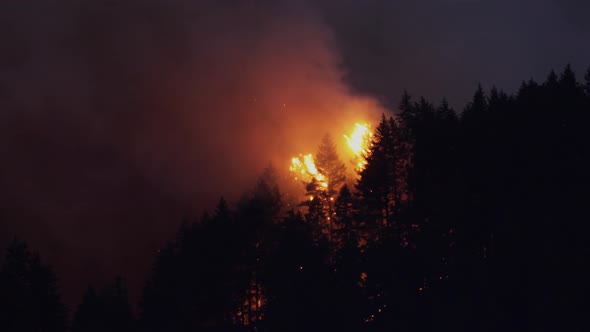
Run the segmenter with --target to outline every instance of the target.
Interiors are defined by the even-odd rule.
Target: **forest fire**
[[[290,169],[290,171],[294,173],[295,180],[301,180],[305,182],[310,182],[314,179],[319,182],[320,188],[325,189],[328,187],[328,184],[326,176],[320,173],[317,168],[314,161],[313,155],[311,154],[302,155],[292,158]]]
[[[350,136],[344,135],[344,136],[347,141],[348,145],[355,155],[355,165],[358,171],[362,171],[365,167],[367,162],[366,157],[369,152],[370,144],[372,136],[372,132],[368,124],[364,123],[356,123],[355,128],[353,132]]]
[[[362,171],[367,163],[366,158],[369,152],[370,144],[372,137],[372,132],[368,123],[355,123],[354,129],[351,135],[343,135],[351,152],[354,157],[352,161],[356,171]],[[293,157],[291,160],[290,170],[295,180],[300,180],[306,183],[310,183],[314,179],[318,182],[320,190],[326,190],[329,185],[329,180],[327,176],[319,171],[314,160],[314,155],[311,153],[297,157]]]

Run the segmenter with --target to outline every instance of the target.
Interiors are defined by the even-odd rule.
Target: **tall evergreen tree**
[[[394,215],[399,201],[398,192],[400,187],[401,177],[400,163],[401,159],[399,154],[400,148],[399,140],[396,139],[397,129],[393,120],[389,120],[382,114],[382,118],[374,133],[371,147],[366,166],[360,173],[360,177],[356,186],[361,203],[360,216],[361,222],[365,229],[366,236],[372,237],[376,237],[378,229],[387,225],[392,225]]]
[[[322,139],[315,157],[315,161],[319,172],[327,177],[327,182],[326,195],[329,197],[335,197],[335,196],[346,179],[346,166],[340,159],[337,152],[335,144],[330,134],[326,134]]]
[[[334,222],[337,230],[339,242],[343,245],[348,244],[356,246],[358,243],[358,239],[356,239],[355,233],[357,226],[355,222],[355,214],[353,204],[354,197],[346,184],[344,184],[341,189],[335,203],[335,210]]]
[[[335,144],[330,134],[326,134],[322,139],[315,157],[315,160],[318,171],[326,177],[327,187],[317,192],[319,202],[323,211],[323,218],[329,238],[331,238],[333,234],[334,202],[337,194],[346,179],[346,166],[340,159],[337,152]]]
[[[398,107],[400,111],[400,117],[402,121],[403,127],[409,129],[413,127],[416,117],[416,111],[411,97],[405,89]]]
[[[475,122],[475,123],[479,122],[483,114],[487,109],[488,104],[487,103],[487,99],[480,83],[473,96],[472,100],[465,108],[461,116],[462,121],[469,123],[470,122]]]
[[[31,253],[24,242],[16,240],[7,248],[0,270],[0,329],[8,331],[39,331],[60,332],[66,330],[66,308],[62,302],[59,288],[57,284],[57,279],[52,269],[42,263],[38,255]]]
[[[135,328],[135,324],[127,294],[126,285],[121,277],[117,277],[113,283],[105,287],[97,294],[93,287],[89,286],[74,316],[72,327],[72,332],[100,332],[104,331],[121,332],[133,331]]]

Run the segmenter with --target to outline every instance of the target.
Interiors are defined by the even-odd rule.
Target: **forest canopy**
[[[18,239],[4,252],[0,267],[0,330],[5,331],[105,331],[404,331],[524,331],[574,330],[584,318],[579,309],[588,294],[580,290],[587,284],[588,224],[585,219],[590,151],[590,69],[579,81],[569,64],[559,75],[551,71],[544,82],[524,81],[517,93],[509,94],[495,87],[487,92],[479,85],[465,108],[454,111],[445,100],[435,103],[403,93],[397,112],[385,113],[373,127],[373,134],[360,166],[338,156],[333,137],[328,134],[319,142],[314,158],[319,174],[324,174],[328,180],[310,176],[298,182],[302,200],[281,191],[277,178],[282,171],[270,166],[261,173],[253,188],[234,203],[221,198],[215,208],[197,220],[185,220],[174,238],[158,251],[135,313],[127,297],[125,278],[115,277],[112,284],[97,288],[90,285],[78,308],[71,308],[71,321],[61,298],[59,281],[54,271]]]

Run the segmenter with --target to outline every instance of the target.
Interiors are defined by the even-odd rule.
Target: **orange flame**
[[[358,171],[360,171],[364,169],[367,163],[366,158],[370,152],[370,146],[373,133],[367,123],[355,123],[355,128],[350,136],[343,135],[347,142],[350,149],[354,156],[353,162]],[[311,182],[315,178],[318,182],[321,190],[327,190],[329,180],[325,175],[320,173],[317,168],[314,161],[313,155],[311,154],[301,155],[298,157],[293,157],[291,160],[290,170],[293,174],[295,180],[301,180],[307,183]],[[313,196],[309,199],[313,200]]]
[[[320,173],[317,168],[314,161],[312,153],[305,155],[300,155],[300,157],[296,157],[292,158],[290,169],[295,175],[295,180],[301,179],[306,182],[311,182],[315,178],[319,183],[321,189],[323,190],[328,187],[328,182],[326,176]]]
[[[370,126],[366,123],[356,123],[355,128],[353,132],[350,136],[343,135],[347,141],[348,145],[354,154],[355,157],[354,160],[358,171],[362,171],[365,167],[367,163],[366,158],[370,151],[370,146],[373,133],[370,129]]]

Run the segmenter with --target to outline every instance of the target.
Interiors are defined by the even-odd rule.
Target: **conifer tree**
[[[39,256],[30,252],[26,243],[15,239],[7,249],[0,267],[0,329],[8,331],[38,331],[61,332],[66,330],[66,308],[62,302],[59,288],[57,284],[57,279],[52,269],[41,262]]]
[[[336,148],[336,146],[330,134],[326,134],[322,139],[315,157],[315,161],[319,172],[327,177],[327,183],[326,194],[330,197],[334,197],[338,192],[346,179],[346,166],[339,158]]]
[[[396,193],[399,183],[399,164],[397,152],[395,133],[396,128],[392,128],[393,121],[388,121],[383,114],[382,118],[375,131],[366,167],[360,173],[360,178],[356,186],[361,200],[361,204],[362,208],[360,212],[367,235],[374,237],[378,228],[385,225],[391,224],[396,202]]]
[[[355,227],[354,222],[353,199],[353,195],[349,189],[347,184],[344,184],[341,189],[335,203],[335,216],[334,221],[340,235],[340,237],[343,241],[347,241],[352,237],[352,233]]]
[[[472,100],[465,108],[461,116],[462,122],[473,123],[473,122],[478,123],[483,115],[483,114],[487,109],[487,99],[480,83],[473,96]]]
[[[335,144],[330,134],[326,134],[322,139],[315,157],[315,160],[319,173],[325,176],[327,184],[326,188],[322,188],[317,193],[321,206],[324,222],[326,224],[329,237],[331,237],[333,232],[334,202],[337,194],[346,179],[346,166],[340,159],[337,152]]]
[[[117,277],[113,283],[105,287],[97,294],[93,287],[89,286],[74,316],[72,327],[72,332],[88,332],[111,331],[115,332],[119,331],[124,332],[132,331],[136,328],[128,297],[125,283],[121,277]]]

